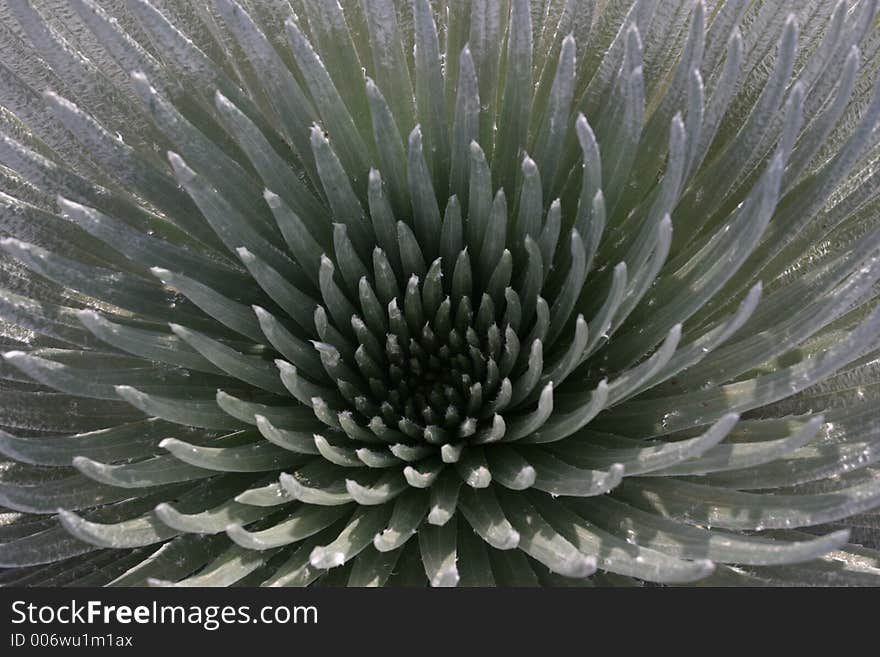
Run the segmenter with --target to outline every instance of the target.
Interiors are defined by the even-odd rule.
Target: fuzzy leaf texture
[[[0,579],[4,585],[336,586],[731,585],[879,585],[877,534],[880,500],[880,54],[877,0],[298,0],[5,0],[0,7]]]

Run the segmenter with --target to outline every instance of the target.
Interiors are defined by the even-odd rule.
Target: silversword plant
[[[629,585],[647,582],[775,585],[880,584],[878,554],[866,548],[880,503],[880,168],[880,36],[877,0],[5,0],[0,6],[0,304],[3,356],[0,366],[0,582],[17,585]]]

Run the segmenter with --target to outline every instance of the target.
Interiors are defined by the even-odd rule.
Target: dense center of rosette
[[[510,383],[502,375],[500,364],[504,349],[502,334],[492,315],[478,326],[470,299],[465,296],[454,300],[447,296],[435,308],[426,303],[418,277],[412,276],[401,304],[395,297],[388,305],[388,328],[379,359],[371,358],[368,340],[361,343],[354,354],[358,368],[369,384],[372,399],[384,424],[400,431],[409,439],[452,448],[471,442],[487,442],[492,440],[492,426],[504,421],[493,417],[511,397]]]
[[[430,442],[445,442],[454,438],[465,439],[475,433],[478,418],[484,410],[482,389],[485,382],[486,363],[482,353],[482,346],[475,332],[469,331],[470,342],[454,328],[441,341],[427,322],[418,335],[413,335],[404,346],[398,336],[390,333],[386,342],[386,355],[389,363],[388,374],[390,386],[381,402],[383,414],[391,419],[399,416],[399,428],[412,437],[421,437]]]
[[[543,269],[533,241],[525,240],[533,249],[521,283],[512,285],[513,257],[500,241],[489,249],[500,249],[495,268],[472,263],[470,250],[448,236],[432,249],[422,249],[408,225],[397,222],[397,241],[388,240],[389,250],[374,246],[361,255],[348,237],[348,230],[339,224],[334,226],[334,259],[322,256],[318,278],[323,304],[316,309],[314,324],[321,341],[314,342],[324,369],[337,390],[305,383],[293,393],[310,404],[322,421],[366,445],[386,443],[393,456],[413,464],[427,458],[453,464],[466,457],[468,447],[522,438],[538,429],[550,417],[554,375],[577,363],[568,357],[545,373],[541,347],[552,326],[547,305],[537,292]],[[389,459],[375,457],[371,447],[356,448],[356,458],[384,468]],[[329,435],[318,441],[326,453],[341,463],[353,462],[354,456],[332,453]],[[516,288],[521,286],[529,303],[523,303]],[[506,211],[497,214],[506,221]]]

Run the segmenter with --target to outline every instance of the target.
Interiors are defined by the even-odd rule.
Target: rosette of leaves
[[[0,150],[3,344],[0,451],[0,563],[5,584],[347,585],[726,584],[877,584],[877,554],[865,548],[880,500],[880,368],[878,362],[880,252],[876,1],[429,0],[7,0],[0,8]]]

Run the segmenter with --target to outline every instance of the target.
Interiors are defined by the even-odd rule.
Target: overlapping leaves
[[[877,3],[529,0],[285,2],[213,0],[207,6],[143,0],[9,0],[0,11],[0,193],[4,340],[0,494],[0,578],[14,584],[521,585],[668,583],[757,584],[873,584],[878,580],[877,554],[860,547],[880,505],[877,440],[879,228],[877,222]]]

